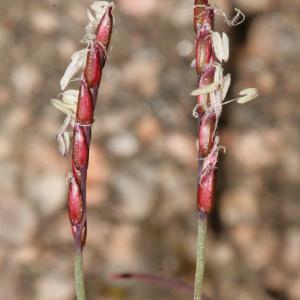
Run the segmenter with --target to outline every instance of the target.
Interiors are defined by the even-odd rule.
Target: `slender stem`
[[[85,292],[84,275],[83,272],[83,258],[82,253],[81,251],[77,251],[75,258],[75,265],[74,263],[75,271],[75,285],[77,300],[84,300],[86,299]]]
[[[195,276],[194,296],[194,300],[201,300],[202,289],[204,273],[205,263],[205,249],[207,230],[207,214],[202,212],[199,213],[198,224],[197,245],[196,271]]]

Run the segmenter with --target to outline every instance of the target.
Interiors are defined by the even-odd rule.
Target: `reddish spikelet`
[[[215,193],[216,172],[215,170],[211,170],[209,173],[203,176],[200,182],[200,185],[197,192],[197,204],[198,210],[203,211],[201,212],[209,213],[211,210],[213,205]]]
[[[212,148],[211,152],[209,154],[206,158],[205,163],[205,167],[201,175],[199,182],[197,194],[197,204],[198,210],[202,212],[209,213],[213,206],[215,194],[216,186],[216,180],[217,170],[216,168],[218,160],[218,149],[216,144]]]
[[[102,75],[102,68],[99,68],[100,63],[101,63],[100,59],[101,55],[100,47],[95,44],[90,46],[87,57],[86,63],[86,67],[84,71],[85,79],[86,79],[86,83],[89,88],[91,88],[94,86],[98,86],[100,82]]]
[[[83,127],[78,124],[75,124],[74,131],[73,153],[74,154],[72,158],[76,169],[80,170],[87,167],[89,155],[89,146],[86,138],[86,134],[84,129],[83,128]],[[74,178],[76,175],[75,173]]]
[[[107,51],[111,38],[112,31],[113,25],[112,6],[108,7],[108,8],[100,21],[96,31],[96,41],[100,43],[104,49],[106,51]]]
[[[198,133],[199,143],[199,153],[200,157],[207,157],[207,156],[210,152],[212,148],[214,140],[213,141],[215,127],[216,125],[216,117],[215,113],[211,112],[213,113],[205,114],[203,117],[200,122]]]
[[[83,215],[83,203],[82,196],[79,185],[78,184],[75,178],[70,179],[69,190],[68,199],[69,215],[70,221],[73,226],[75,226],[81,222]]]
[[[89,44],[85,67],[81,84],[78,102],[74,129],[73,134],[74,138],[73,143],[72,168],[72,179],[69,188],[69,216],[76,245],[82,250],[85,244],[87,232],[86,211],[86,184],[89,156],[89,151],[91,132],[91,127],[93,123],[94,115],[94,110],[96,103],[99,85],[101,80],[102,71],[106,61],[106,54],[109,46],[112,30],[113,23],[112,6],[108,6],[96,29],[95,37]]]
[[[91,125],[93,121],[94,103],[86,82],[86,77],[84,77],[81,82],[81,86],[79,95],[79,99],[77,111],[77,115],[76,117],[80,124],[85,125]],[[91,77],[99,70],[94,70],[96,71],[93,73],[90,71],[84,73],[89,73],[90,77]],[[87,63],[85,70],[89,69],[90,66]]]
[[[207,95],[201,95],[197,97],[199,118],[198,129],[199,151],[199,177],[197,193],[197,204],[198,210],[209,214],[213,204],[215,191],[216,173],[216,168],[218,153],[218,147],[216,137],[216,129],[218,120],[216,115],[211,107],[211,100],[209,94]],[[215,59],[212,46],[211,31],[213,30],[214,18],[214,9],[208,4],[208,0],[194,0],[194,27],[196,35],[195,58],[196,56],[196,70],[198,78],[198,87],[203,89],[214,82],[215,64],[214,66]]]

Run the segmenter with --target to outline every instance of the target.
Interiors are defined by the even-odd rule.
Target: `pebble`
[[[12,71],[11,80],[14,87],[19,93],[26,96],[30,95],[33,91],[35,89],[38,87],[41,81],[41,75],[39,70],[36,65],[29,63],[26,63],[22,64],[17,64]]]
[[[184,39],[185,40],[181,40],[177,45],[177,51],[178,55],[182,57],[186,57],[190,56],[194,49],[194,46],[192,42]]]
[[[140,238],[138,226],[134,225],[128,225],[123,224],[116,226],[111,230],[110,237],[107,243],[107,258],[109,262],[108,267],[112,272],[116,272],[123,271],[128,272],[128,270],[133,270],[136,272],[142,269],[142,263],[140,259],[139,242]]]
[[[284,241],[282,245],[282,261],[284,265],[285,269],[286,269],[291,272],[295,272],[299,270],[300,266],[300,254],[298,250],[300,249],[300,228],[295,227],[293,228],[289,228],[286,233],[285,236]]]
[[[8,103],[11,96],[11,92],[5,85],[1,85],[0,83],[0,106],[2,106]]]
[[[72,277],[67,277],[60,271],[54,269],[46,273],[41,275],[36,282],[35,293],[35,299],[44,300],[69,300],[74,299],[74,286]]]
[[[250,0],[252,1],[244,0],[235,0],[235,7],[237,7],[243,11],[244,13],[249,14],[262,12],[271,9],[269,8],[274,8],[276,5],[275,1],[271,0]]]
[[[152,201],[154,198],[150,182],[143,181],[142,175],[134,174],[136,175],[124,174],[120,174],[115,176],[113,180],[114,186],[116,190],[118,195],[117,199],[119,199],[121,205],[119,211],[124,217],[136,220],[140,220],[146,217],[150,213],[150,209],[152,205]]]
[[[35,205],[43,216],[50,216],[56,214],[60,210],[65,207],[67,196],[67,187],[68,189],[65,172],[45,171],[43,172],[38,172],[34,174],[31,174],[30,179],[26,180],[25,186],[26,188],[26,194]]]
[[[36,232],[37,226],[37,221],[36,216],[29,202],[23,198],[22,200],[16,195],[12,193],[5,193],[1,190],[2,195],[2,199],[5,199],[7,201],[0,201],[0,239],[4,245],[5,244],[16,246],[20,246],[30,242],[34,236]]]
[[[32,27],[35,31],[39,33],[44,35],[47,34],[51,34],[55,32],[58,28],[59,26],[58,22],[58,18],[51,12],[47,10],[39,9],[35,9],[30,15],[30,19]]]
[[[148,17],[151,15],[158,9],[159,5],[159,0],[142,0],[144,1],[136,0],[120,0],[119,2],[119,6],[122,12],[128,15],[139,18],[143,18]]]
[[[156,58],[151,58],[151,53],[145,52],[147,53],[142,52],[136,54],[134,58],[126,63],[122,69],[122,79],[127,88],[135,89],[145,97],[153,97],[156,93],[158,91],[159,83],[158,79],[159,77],[160,66]]]
[[[286,286],[287,286],[287,278],[286,278],[284,273],[283,270],[275,266],[272,266],[267,269],[263,276],[263,282],[266,287],[270,290],[276,292],[280,292],[284,291]]]
[[[297,42],[299,39],[299,32],[296,18],[289,18],[282,14],[278,13],[278,14],[269,15],[257,17],[250,27],[249,32],[249,37],[247,43],[249,52],[253,55],[262,59],[263,59],[264,63],[274,63],[272,64],[284,63],[287,57],[299,54],[299,46]]]
[[[276,152],[272,149],[272,145],[266,141],[266,137],[264,136],[263,132],[250,131],[244,133],[238,138],[234,142],[232,146],[232,151],[235,157],[240,164],[249,172],[255,172],[261,169],[269,166],[273,164],[276,159]]]
[[[167,136],[165,140],[165,150],[167,155],[168,155],[177,161],[183,164],[190,165],[197,165],[197,155],[195,139],[192,135],[180,133],[172,133],[168,135]]]
[[[9,159],[5,159],[0,161],[0,170],[1,168],[0,177],[0,189],[2,193],[9,192],[16,192],[17,188],[18,179],[21,172],[21,166],[13,159],[7,160]]]
[[[288,299],[291,300],[299,300],[300,296],[300,276],[299,276],[296,278],[291,280],[287,285],[286,289],[289,297]]]
[[[6,135],[2,136],[0,134],[0,161],[3,160],[5,160],[9,158],[13,152],[13,145],[12,143]],[[1,161],[0,163],[1,165]]]
[[[28,198],[36,207],[43,216],[50,216],[54,215],[62,209],[65,205],[67,197],[67,192],[68,188],[67,183],[67,177],[69,168],[69,162],[61,157],[60,156],[56,148],[54,148],[54,140],[53,144],[49,144],[43,139],[37,135],[35,135],[28,139],[23,154],[25,158],[23,184],[25,194]]]
[[[230,190],[223,194],[220,201],[220,212],[222,220],[227,226],[235,225],[241,223],[253,222],[259,217],[258,198],[250,191],[244,188],[245,189],[240,189]]]
[[[161,125],[158,119],[154,117],[149,115],[150,116],[145,116],[137,122],[136,128],[137,134],[142,143],[151,143],[158,139],[161,134],[162,134],[161,130]]]
[[[57,49],[60,56],[63,60],[67,61],[71,58],[72,54],[78,50],[76,47],[77,45],[70,39],[65,38],[61,38],[57,43]]]
[[[100,206],[107,197],[108,193],[108,185],[111,174],[111,170],[109,164],[109,160],[102,148],[92,143],[90,149],[90,153],[89,160],[90,160],[88,172],[87,183],[87,200],[89,206]]]
[[[140,146],[137,139],[134,135],[129,132],[122,132],[117,135],[112,137],[107,141],[106,146],[109,152],[114,155],[121,158],[127,158],[133,156],[139,152]]]

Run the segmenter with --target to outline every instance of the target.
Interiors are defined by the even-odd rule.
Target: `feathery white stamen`
[[[75,90],[67,90],[61,94],[62,96],[62,100],[58,99],[50,99],[51,102],[53,106],[67,115],[71,115],[74,116],[76,112],[77,106],[77,101],[79,93],[79,91]]]
[[[255,88],[248,88],[241,91],[240,91],[239,95],[241,95],[244,97],[240,97],[237,101],[237,103],[242,104],[246,103],[253,100],[258,97],[258,90]]]
[[[61,126],[57,132],[56,136],[59,146],[59,152],[62,156],[66,156],[69,151],[70,145],[70,137],[72,136],[72,132],[71,132],[68,130],[70,126],[73,128],[74,120],[72,116],[68,114],[64,121],[62,126]]]
[[[220,33],[216,32],[212,32],[212,37],[214,52],[218,60],[222,63],[223,61],[226,62],[228,61],[229,57],[229,39],[226,33],[224,31],[221,38],[221,36]]]
[[[214,91],[218,88],[219,84],[215,82],[212,83],[204,87],[193,90],[190,95],[194,96],[205,95],[210,93]]]
[[[77,105],[78,98],[79,94],[79,91],[77,90],[66,90],[62,95],[62,100],[64,103],[74,105],[74,104]]]
[[[81,70],[84,68],[86,60],[87,52],[89,50],[85,49],[83,49],[74,53],[71,57],[71,62],[66,69],[64,74],[60,82],[61,90],[64,91],[73,77]]]
[[[251,101],[255,99],[259,96],[258,91],[256,88],[248,88],[238,92],[240,93],[238,94],[242,96],[225,102],[222,104],[227,104],[232,102],[236,102],[240,104],[244,104]]]

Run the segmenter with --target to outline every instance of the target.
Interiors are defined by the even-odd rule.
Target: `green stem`
[[[77,300],[84,300],[86,299],[85,292],[84,275],[83,272],[83,260],[82,253],[81,251],[77,251],[75,258],[75,265],[74,263],[75,270],[75,285]]]
[[[206,242],[207,226],[207,215],[201,212],[200,213],[198,220],[198,225],[197,244],[197,248],[196,269],[195,277],[194,294],[194,300],[201,300],[202,289],[204,273],[205,263],[205,246]]]

